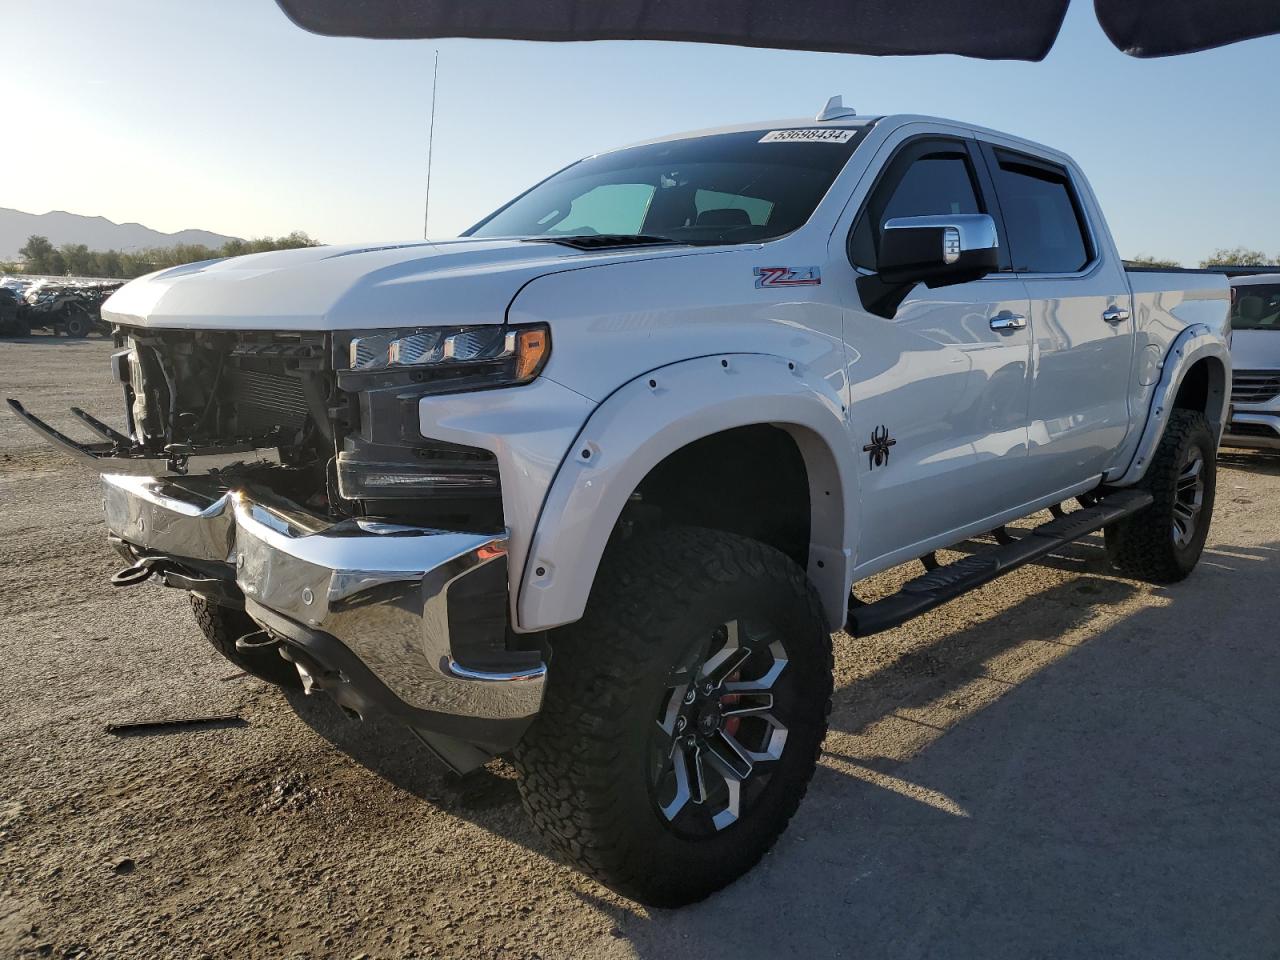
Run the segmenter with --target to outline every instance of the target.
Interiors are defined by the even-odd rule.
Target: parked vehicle
[[[1231,283],[1233,296],[1231,314],[1233,364],[1235,368],[1232,386],[1232,415],[1222,441],[1224,445],[1260,449],[1280,449],[1280,274],[1263,274],[1232,278]]]
[[[654,141],[590,157],[544,180],[453,241],[291,250],[176,267],[128,283],[105,306],[120,348],[111,362],[126,395],[127,435],[79,413],[104,442],[78,445],[10,401],[42,437],[102,473],[107,529],[129,566],[112,581],[125,586],[151,578],[190,593],[200,629],[227,658],[262,677],[326,692],[353,713],[395,716],[459,772],[508,752],[519,770],[523,801],[544,836],[583,870],[624,894],[652,904],[688,904],[733,881],[761,858],[798,808],[821,752],[832,693],[832,630],[867,638],[1100,528],[1112,563],[1128,575],[1168,583],[1188,576],[1202,552],[1214,504],[1216,454],[1230,391],[1226,279],[1213,274],[1126,273],[1088,182],[1063,152],[955,121],[908,116],[860,118],[834,101],[817,119],[737,126]],[[897,593],[871,603],[856,598],[859,581],[910,560],[925,567]],[[933,551],[990,534],[980,551],[942,567]],[[1019,536],[1003,526],[1048,508],[1054,518]]]
[[[6,275],[0,277],[0,288],[7,289],[13,292],[16,298],[21,299],[27,288],[34,282],[28,278]]]
[[[0,336],[26,336],[30,334],[30,326],[21,311],[19,301],[13,290],[7,287],[0,286]]]
[[[101,311],[104,302],[125,281],[86,281],[70,278],[53,280],[47,279],[41,280],[28,287],[23,296],[24,303],[21,313],[31,329],[38,327],[49,329],[56,335],[65,335],[71,338],[83,338],[94,332],[109,334],[112,326],[102,320]]]

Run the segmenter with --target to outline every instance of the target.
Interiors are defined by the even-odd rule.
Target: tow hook
[[[337,671],[326,668],[302,651],[290,644],[280,644],[279,648],[282,656],[295,666],[303,685],[304,692],[309,695],[317,691],[332,691],[344,682],[342,675]]]
[[[279,640],[271,635],[265,630],[258,630],[239,637],[235,642],[236,650],[243,653],[264,652],[279,647]]]
[[[158,562],[163,558],[155,557],[143,557],[134,565],[122,569],[110,578],[111,586],[119,588],[128,587],[143,583],[158,571]]]

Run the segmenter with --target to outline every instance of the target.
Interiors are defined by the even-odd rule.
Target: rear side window
[[[888,220],[904,217],[983,213],[967,152],[961,144],[951,145],[931,143],[906,150],[896,158],[885,180],[877,186],[855,228],[851,241],[851,258],[855,264],[872,270],[877,266],[881,231]]]
[[[996,151],[997,166],[993,172],[1011,254],[1013,270],[1027,273],[1073,273],[1081,270],[1093,259],[1080,206],[1067,174],[1059,168]]]

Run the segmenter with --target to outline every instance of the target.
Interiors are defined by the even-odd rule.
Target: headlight
[[[545,324],[514,327],[496,326],[449,327],[373,332],[354,336],[349,343],[348,368],[353,374],[418,370],[434,380],[434,374],[450,378],[473,373],[494,384],[513,385],[529,382],[541,372],[550,354],[550,334]]]

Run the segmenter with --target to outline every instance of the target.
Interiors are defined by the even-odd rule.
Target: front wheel
[[[201,632],[217,652],[238,668],[255,677],[282,687],[293,688],[302,686],[296,668],[272,649],[242,651],[236,647],[236,640],[261,629],[244,611],[222,605],[192,592],[190,601],[195,620]]]
[[[709,529],[675,528],[623,542],[605,558],[583,620],[559,630],[552,638],[554,658],[542,713],[515,751],[523,802],[542,834],[578,867],[623,895],[656,906],[678,906],[702,899],[747,872],[773,844],[797,808],[814,771],[826,730],[832,685],[831,637],[815,592],[801,569],[781,552],[755,541]]]
[[[1157,583],[1169,583],[1182,580],[1194,569],[1202,553],[1212,517],[1216,486],[1216,445],[1210,424],[1202,412],[1175,408],[1141,485],[1150,491],[1154,498],[1153,505],[1106,528],[1106,549],[1113,565],[1121,572]]]

